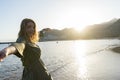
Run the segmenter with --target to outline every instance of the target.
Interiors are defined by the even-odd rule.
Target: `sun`
[[[83,19],[82,15],[80,18],[76,18],[76,19],[72,21],[73,28],[77,31],[80,32],[82,32],[88,27],[94,23],[95,22],[90,20],[86,20],[84,19],[88,19],[84,17]]]
[[[79,10],[74,9],[66,15],[64,17],[65,19],[61,21],[64,21],[64,23],[70,25],[71,26],[78,31],[84,31],[84,29],[91,25],[92,25],[98,22],[97,18],[96,15],[97,17],[97,12],[95,11],[91,11],[87,9],[88,10],[84,9],[86,10],[83,9]]]
[[[96,11],[82,10],[82,9],[79,11],[75,10],[74,13],[72,13],[71,19],[73,20],[68,20],[71,25],[73,25],[74,28],[78,31],[84,31],[85,28],[89,27],[89,26],[94,24],[97,23],[98,23],[97,17],[95,16],[97,16],[97,12]]]
[[[86,26],[75,26],[77,27],[73,27],[76,31],[81,32],[83,32],[85,30]]]
[[[80,6],[70,5],[70,6],[65,9],[66,10],[59,11],[60,14],[56,16],[53,17],[55,17],[55,25],[59,26],[59,28],[70,27],[71,29],[71,27],[77,30],[78,31],[83,32],[84,30],[85,29],[91,25],[97,24],[97,23],[101,22],[102,18],[100,17],[103,16],[101,11],[100,13],[99,11],[96,7],[88,6],[90,5],[85,6],[81,6],[80,4]],[[54,20],[50,20],[53,21],[54,21]]]

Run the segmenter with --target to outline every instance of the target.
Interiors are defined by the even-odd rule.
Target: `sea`
[[[41,50],[41,57],[46,66],[48,71],[51,75],[53,78],[53,80],[120,80],[120,53],[118,52],[114,52],[112,49],[120,46],[120,40],[118,39],[100,39],[96,40],[77,40],[59,41],[49,41],[36,43],[40,46]],[[14,55],[9,55],[9,56],[5,58],[1,63],[0,61],[0,80],[21,80],[23,68],[22,64],[20,59]],[[0,50],[10,45],[11,44],[0,44]]]

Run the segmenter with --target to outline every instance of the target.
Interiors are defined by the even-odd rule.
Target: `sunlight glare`
[[[71,26],[77,30],[78,31],[82,31],[90,25],[92,25],[98,22],[99,15],[100,13],[98,15],[98,11],[95,9],[93,9],[89,7],[85,7],[83,8],[79,6],[75,7],[71,6],[70,9],[72,10],[68,10],[67,13],[68,14],[65,14],[61,15],[65,18],[63,19],[65,20],[61,19],[63,21],[60,21],[64,24],[68,24],[71,28]]]
[[[86,59],[85,55],[86,57],[86,52],[87,48],[86,43],[85,41],[79,41],[81,42],[77,42],[74,44],[75,58],[77,64],[78,70],[77,75],[80,79],[84,80],[82,79],[86,79],[87,80],[88,76],[87,68],[86,63]]]

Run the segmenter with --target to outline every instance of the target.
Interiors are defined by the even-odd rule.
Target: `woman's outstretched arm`
[[[6,57],[11,54],[13,54],[17,52],[17,50],[14,46],[11,46],[7,47],[1,50],[0,53],[0,61],[1,61]]]

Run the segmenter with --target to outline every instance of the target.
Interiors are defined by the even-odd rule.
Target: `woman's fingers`
[[[0,62],[4,60],[2,59],[0,59]]]
[[[0,50],[0,61],[4,61],[2,60],[6,57],[5,52],[3,49],[1,52]]]

